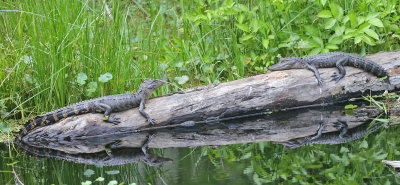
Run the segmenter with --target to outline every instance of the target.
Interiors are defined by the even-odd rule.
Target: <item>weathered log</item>
[[[396,172],[398,172],[398,176],[400,176],[400,161],[396,161],[382,160],[382,163],[388,166],[389,167],[393,167]]]
[[[223,83],[199,87],[168,95],[151,99],[146,105],[146,112],[160,124],[175,124],[190,120],[198,121],[213,118],[232,116],[259,111],[272,112],[293,107],[326,103],[333,103],[346,100],[352,97],[367,93],[367,94],[381,92],[387,89],[391,90],[400,88],[400,50],[391,52],[383,52],[367,56],[370,59],[388,69],[390,76],[391,88],[384,81],[379,81],[376,77],[356,68],[346,67],[347,75],[337,83],[330,81],[330,76],[336,69],[332,68],[320,69],[320,74],[324,81],[324,86],[319,87],[315,78],[311,71],[301,69],[271,72],[234,81]],[[124,130],[131,130],[139,126],[143,126],[147,124],[145,119],[140,115],[137,108],[113,114],[121,119],[122,123],[118,125],[114,125],[103,122],[103,114],[84,114],[64,119],[55,124],[37,129],[32,133],[43,136],[47,136],[49,141],[60,141],[58,136],[64,134],[77,133],[81,136],[103,136],[105,131],[109,135],[117,134]],[[150,144],[150,147],[162,147],[154,145]],[[68,142],[68,136],[63,139]],[[94,127],[96,131],[89,129]],[[29,141],[28,136],[25,141]]]
[[[315,107],[311,109],[302,109],[275,113],[268,115],[252,117],[211,124],[200,124],[193,127],[185,127],[169,129],[157,130],[152,133],[135,133],[133,128],[128,127],[124,128],[119,127],[115,128],[103,127],[100,124],[92,122],[83,122],[85,126],[80,129],[61,132],[61,133],[43,128],[36,130],[24,137],[32,142],[28,144],[37,148],[48,148],[72,154],[81,153],[92,153],[104,151],[107,145],[116,141],[120,141],[120,147],[134,148],[139,147],[143,144],[149,134],[157,134],[151,142],[148,147],[155,148],[190,147],[207,146],[216,146],[232,144],[256,142],[271,141],[284,144],[284,142],[293,140],[304,141],[305,138],[315,135],[321,123],[327,125],[322,133],[336,133],[337,137],[328,138],[328,143],[330,139],[334,143],[341,139],[339,135],[340,131],[334,126],[337,121],[348,123],[349,129],[347,135],[355,135],[352,130],[356,129],[358,133],[367,128],[372,119],[378,116],[382,111],[375,108],[358,108],[358,111],[352,115],[345,114],[342,104],[341,106],[319,107]],[[70,120],[72,124],[77,124],[82,123],[82,118]],[[365,132],[354,138],[348,138],[348,141],[358,139],[364,136],[368,132]],[[393,120],[391,124],[400,124],[400,117],[396,120]],[[400,111],[391,111],[396,116]]]

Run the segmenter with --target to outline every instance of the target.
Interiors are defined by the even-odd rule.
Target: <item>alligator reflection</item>
[[[147,150],[148,143],[153,136],[151,136],[145,143],[141,148],[117,148],[119,143],[113,143],[107,146],[106,150],[93,153],[85,153],[71,154],[64,152],[47,148],[38,148],[34,147],[18,142],[17,147],[29,155],[34,157],[47,158],[70,161],[78,163],[88,164],[100,166],[109,166],[120,165],[142,161],[148,165],[153,166],[160,166],[167,161],[171,161],[171,159],[165,158],[160,157]]]
[[[321,123],[316,135],[312,137],[308,137],[290,140],[285,142],[274,142],[277,144],[281,144],[288,148],[295,148],[303,146],[307,144],[339,144],[348,142],[362,138],[368,134],[374,132],[380,128],[384,124],[379,123],[372,125],[368,122],[359,126],[349,129],[347,123],[343,122],[336,122],[334,127],[339,129],[338,131],[321,134],[326,125],[323,123]]]
[[[91,123],[83,129],[73,129],[55,133],[53,130],[39,128],[26,135],[22,140],[30,146],[25,145],[21,148],[31,154],[41,157],[47,157],[89,164],[104,165],[116,165],[139,161],[143,161],[150,165],[157,166],[170,159],[158,157],[148,151],[145,147],[156,148],[165,148],[211,146],[216,146],[243,143],[270,141],[281,144],[292,148],[302,146],[306,144],[338,144],[361,138],[370,132],[376,131],[382,125],[378,124],[369,128],[370,121],[382,113],[378,109],[360,107],[353,115],[346,114],[342,106],[319,107],[279,112],[267,115],[244,118],[221,122],[215,122],[200,124],[190,127],[177,127],[152,130],[155,135],[152,140],[147,139],[150,132],[134,132],[138,128],[118,127],[97,127],[95,123]],[[106,152],[108,148],[112,148],[112,152]]]

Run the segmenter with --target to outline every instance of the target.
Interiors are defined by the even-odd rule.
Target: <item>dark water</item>
[[[153,167],[142,162],[113,166],[98,166],[45,158],[34,158],[6,144],[0,144],[0,184],[16,184],[17,178],[25,184],[79,184],[90,181],[94,184],[107,184],[111,182],[128,184],[132,183],[141,184],[307,184],[311,183],[328,184],[400,184],[400,179],[394,170],[382,164],[381,160],[400,160],[400,128],[396,126],[383,127],[368,133],[356,140],[333,145],[309,144],[293,149],[286,148],[282,144],[303,142],[308,140],[302,139],[303,135],[309,133],[308,138],[314,137],[322,121],[328,125],[323,129],[325,133],[321,137],[343,133],[340,129],[334,127],[339,117],[349,125],[348,133],[338,138],[351,137],[354,129],[367,124],[366,129],[370,129],[369,125],[378,123],[362,114],[345,113],[341,110],[312,110],[282,113],[274,117],[265,116],[252,119],[219,123],[215,127],[208,125],[206,130],[196,129],[170,135],[171,139],[178,137],[185,138],[187,133],[195,132],[211,145],[219,142],[230,143],[237,143],[216,147],[208,147],[196,146],[199,139],[194,138],[186,140],[194,147],[155,149],[149,149],[158,155],[173,160],[164,163],[161,167]],[[380,118],[382,114],[368,114]],[[217,136],[218,141],[207,136]],[[173,131],[164,130],[165,135]]]
[[[103,177],[105,183],[115,179],[118,183],[157,184],[253,184],[264,181],[264,183],[299,183],[297,181],[331,183],[339,183],[343,181],[370,184],[382,184],[388,182],[395,184],[400,182],[399,178],[393,170],[380,164],[382,159],[400,160],[400,155],[398,142],[400,138],[399,133],[400,129],[396,127],[387,129],[371,135],[363,139],[340,145],[316,145],[293,149],[286,149],[282,146],[267,142],[247,144],[239,144],[221,147],[217,149],[200,147],[191,149],[187,148],[156,150],[156,153],[163,153],[163,156],[174,159],[159,168],[148,166],[142,163],[136,163],[117,166],[101,167],[51,159],[41,159],[33,158],[22,153],[18,154],[12,152],[14,160],[11,160],[7,145],[2,145],[0,164],[2,171],[0,175],[0,184],[14,184],[15,177],[9,164],[13,162],[17,162],[14,166],[15,172],[24,184],[79,184],[88,180],[93,182],[99,177]],[[84,174],[92,171],[94,175],[88,176]]]

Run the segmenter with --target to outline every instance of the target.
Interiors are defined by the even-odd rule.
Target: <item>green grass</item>
[[[268,66],[278,61],[279,56],[299,56],[334,51],[352,52],[362,54],[373,53],[384,50],[394,50],[400,48],[399,42],[400,28],[398,28],[400,4],[397,0],[359,1],[310,0],[289,1],[262,0],[246,1],[219,0],[197,1],[169,1],[155,0],[150,3],[142,1],[79,1],[60,0],[56,1],[1,1],[0,7],[0,103],[2,119],[25,119],[35,115],[86,99],[112,94],[122,93],[136,89],[144,79],[168,77],[170,81],[169,85],[162,87],[155,95],[172,92],[194,86],[218,82],[229,81],[267,71]],[[112,74],[112,79],[98,79],[102,74]]]

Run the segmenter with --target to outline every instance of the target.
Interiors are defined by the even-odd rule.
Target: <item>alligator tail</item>
[[[353,58],[349,61],[349,65],[357,68],[362,69],[367,72],[374,74],[376,76],[381,78],[382,77],[388,76],[386,69],[385,69],[380,65],[374,62],[364,58]]]
[[[62,108],[56,110],[42,115],[36,116],[37,117],[31,119],[22,126],[16,138],[16,140],[21,140],[22,142],[22,137],[23,137],[30,131],[34,129],[39,126],[44,126],[48,125],[53,124],[62,119],[68,117],[75,115],[86,113],[92,111],[92,108],[89,108],[87,105],[85,109],[78,109],[79,106],[76,106],[72,105],[74,106],[69,106]]]
[[[50,158],[54,159],[72,161],[76,161],[80,159],[79,155],[78,157],[74,155],[65,153],[60,151],[47,148],[37,148],[29,146],[23,143],[23,141],[21,140],[16,139],[13,143],[23,152],[27,154],[36,158]]]

